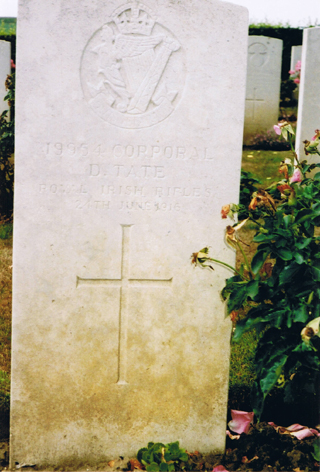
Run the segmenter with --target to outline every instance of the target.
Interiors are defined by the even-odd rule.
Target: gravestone
[[[250,144],[251,138],[260,133],[265,133],[273,127],[278,121],[281,75],[282,49],[282,40],[261,36],[249,36],[248,43],[248,59],[247,76],[246,99],[245,113],[244,136],[244,144]]]
[[[213,243],[216,256],[234,265],[235,255],[224,243],[225,224],[220,217],[221,206],[238,199],[245,95],[247,9],[219,1],[169,0],[136,2],[59,0],[44,4],[42,0],[20,0],[18,24],[16,135],[16,192],[15,197],[12,394],[11,415],[11,463],[63,466],[71,463],[94,464],[134,453],[150,441],[177,442],[188,450],[223,451],[225,446],[230,336],[231,327],[219,294],[230,272],[218,265],[213,272],[194,268],[191,264],[191,253]]]
[[[295,70],[295,67],[298,61],[301,61],[302,49],[302,45],[300,46],[292,46],[291,51],[290,70]]]
[[[319,52],[320,44],[320,26],[313,28],[308,28],[303,31],[303,43],[301,63],[301,76],[299,90],[299,101],[297,125],[296,138],[296,151],[300,160],[305,159],[304,147],[303,140],[311,141],[314,134],[315,129],[320,129],[320,104],[319,100],[320,94],[320,83],[319,79],[320,69],[320,56]],[[308,162],[319,162],[319,156],[315,155],[307,155]]]
[[[294,71],[298,61],[301,61],[302,48],[302,44],[301,46],[292,46],[291,51],[290,71]],[[294,99],[298,100],[299,96],[299,86],[297,83],[295,90],[294,90],[292,95]]]
[[[8,102],[3,99],[7,95],[7,91],[5,85],[6,80],[7,76],[11,74],[11,43],[7,41],[0,40],[0,115],[4,111],[9,109]]]

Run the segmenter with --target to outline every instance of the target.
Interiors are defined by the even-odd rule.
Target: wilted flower
[[[285,198],[289,196],[292,190],[292,188],[289,184],[285,183],[284,184],[278,185],[277,184],[277,188],[281,194],[281,196]]]
[[[230,205],[226,205],[222,207],[221,211],[221,215],[223,219],[226,219],[228,214],[230,211]]]
[[[209,254],[209,249],[210,248],[206,247],[197,252],[198,253],[193,253],[191,257],[191,263],[196,265],[198,264],[202,265],[206,260],[210,258]]]
[[[302,329],[301,334],[302,340],[308,344],[309,344],[311,338],[312,338],[316,335],[320,337],[319,325],[320,323],[320,317],[317,317],[311,321]]]
[[[284,178],[287,179],[289,178],[289,175],[291,175],[293,171],[293,168],[291,160],[288,158],[287,158],[282,161],[281,162],[279,168],[279,173],[284,175]]]
[[[265,279],[271,277],[273,268],[273,264],[270,262],[265,262],[260,272],[263,279]]]
[[[233,227],[231,226],[227,226],[226,231],[226,239],[227,243],[231,245],[232,247],[236,248],[238,244],[239,240],[238,240],[236,232],[242,228],[245,225],[249,218],[247,218],[240,223]]]
[[[276,206],[274,200],[265,190],[261,189],[258,191],[253,193],[252,198],[252,199],[249,206],[249,210],[253,211],[257,208],[261,208],[265,210],[266,212],[270,214],[274,214],[276,210]]]

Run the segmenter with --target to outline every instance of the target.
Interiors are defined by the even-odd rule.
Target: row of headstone
[[[190,253],[214,242],[214,253],[232,266],[235,256],[224,244],[225,224],[220,216],[221,205],[237,200],[240,174],[245,93],[248,17],[246,8],[214,0],[202,2],[198,0],[125,2],[118,0],[88,2],[66,1],[20,0],[18,21],[15,202],[11,424],[11,463],[64,466],[71,461],[92,464],[135,453],[150,441],[167,443],[177,441],[190,451],[223,451],[225,446],[231,324],[219,295],[229,271],[217,265],[214,272],[195,270],[190,263]]]
[[[7,91],[5,85],[6,80],[7,76],[11,73],[11,43],[7,41],[0,40],[0,115],[4,111],[9,109],[8,102],[3,99],[7,95]]]

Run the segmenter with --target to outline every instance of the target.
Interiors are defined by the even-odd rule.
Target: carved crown
[[[112,17],[118,28],[121,34],[126,34],[135,33],[145,35],[150,35],[152,31],[155,21],[150,14],[150,10],[145,6],[141,4],[127,3],[115,11]]]

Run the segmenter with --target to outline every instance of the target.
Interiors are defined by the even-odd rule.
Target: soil
[[[252,426],[248,434],[241,434],[239,439],[231,439],[227,436],[226,451],[224,455],[210,454],[203,454],[196,452],[189,455],[189,464],[192,465],[192,470],[212,472],[216,466],[222,466],[228,471],[265,471],[276,472],[280,471],[307,472],[319,471],[319,463],[313,458],[314,444],[320,438],[312,437],[301,440],[287,434],[280,434],[266,422],[262,422],[256,425]],[[104,462],[93,467],[88,464],[77,464],[54,470],[81,470],[90,471],[94,470],[115,471],[139,470],[139,464],[135,458],[129,458],[119,457],[108,463]],[[3,470],[8,468],[8,440],[0,442],[0,464]],[[36,467],[24,467],[23,470],[41,470]]]

